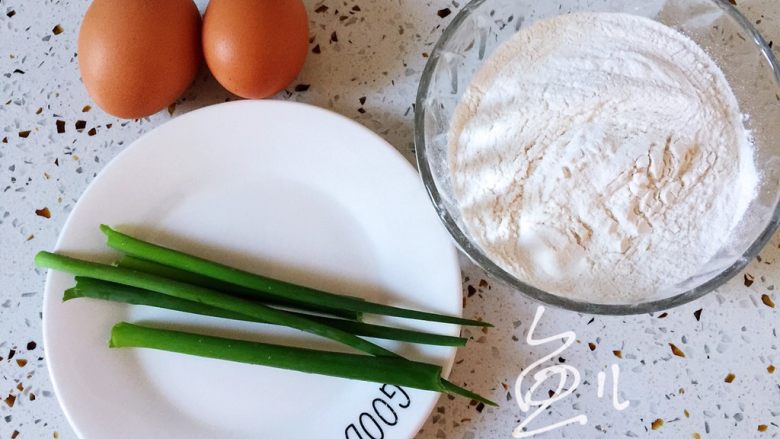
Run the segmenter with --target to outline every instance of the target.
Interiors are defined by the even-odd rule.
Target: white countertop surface
[[[40,249],[51,249],[70,210],[89,182],[123,147],[151,128],[192,109],[233,98],[204,73],[174,107],[146,119],[128,122],[108,116],[92,103],[81,84],[75,55],[78,26],[88,1],[0,0],[0,229],[0,401],[0,438],[74,438],[51,390],[41,338],[41,309],[44,272],[31,269],[33,255]],[[604,437],[743,438],[780,437],[780,370],[777,332],[780,297],[774,289],[780,275],[775,266],[780,255],[778,234],[743,273],[711,295],[667,312],[626,317],[591,316],[547,308],[536,332],[537,338],[574,330],[577,341],[548,364],[561,363],[577,368],[584,380],[572,395],[555,403],[535,420],[534,427],[556,423],[583,413],[589,418],[586,425],[569,425],[537,437],[599,438]],[[464,2],[401,0],[306,1],[311,20],[312,52],[300,77],[280,97],[326,107],[354,119],[380,134],[412,161],[413,101],[426,57],[447,23]],[[463,330],[472,342],[459,352],[451,380],[501,402],[500,408],[487,408],[460,398],[443,397],[417,438],[507,438],[525,415],[517,405],[513,386],[520,372],[560,343],[530,348],[524,339],[539,304],[491,282],[481,270],[462,258],[466,317],[483,317],[497,325],[488,331]],[[780,40],[780,0],[736,0],[737,6],[769,40]],[[631,401],[626,411],[616,411],[611,404],[612,377],[607,373],[605,398],[597,398],[597,374],[614,363],[620,365],[619,398]],[[48,207],[50,218],[35,213]]]

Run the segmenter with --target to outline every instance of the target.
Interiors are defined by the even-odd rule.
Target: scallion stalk
[[[221,309],[235,312],[272,323],[297,329],[337,341],[372,355],[398,357],[395,353],[373,343],[369,342],[349,333],[289,312],[272,308],[257,302],[232,296],[202,287],[189,284],[142,272],[91,262],[43,251],[35,256],[35,262],[39,267],[48,268],[71,273],[78,276],[89,277],[152,291],[216,307]]]
[[[331,352],[208,336],[184,332],[152,328],[123,322],[119,322],[112,329],[109,346],[113,348],[147,348],[211,358],[344,378],[396,385],[406,387],[462,395],[495,407],[495,403],[468,390],[457,386],[441,378],[442,368],[435,365],[405,360],[400,358],[378,357]]]
[[[119,232],[106,225],[101,225],[100,229],[107,237],[107,245],[114,249],[135,257],[194,273],[253,290],[261,297],[271,297],[336,309],[422,320],[465,325],[489,327],[489,323],[457,317],[390,306],[357,299],[353,297],[335,294],[311,288],[300,286],[251,273],[165,247],[147,242]]]
[[[75,286],[65,291],[63,301],[83,297],[105,300],[136,305],[142,305],[202,315],[229,319],[265,323],[269,322],[242,314],[187,300],[125,285],[77,276]],[[364,323],[347,320],[294,313],[295,314],[359,336],[424,344],[446,346],[464,346],[467,340],[463,338]]]

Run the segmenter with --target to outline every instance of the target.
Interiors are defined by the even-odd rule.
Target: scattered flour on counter
[[[752,199],[757,181],[751,142],[735,97],[720,68],[694,41],[667,26],[645,18],[625,14],[589,13],[567,15],[540,21],[523,30],[498,49],[476,75],[455,112],[449,138],[453,187],[467,230],[497,264],[533,286],[574,299],[600,303],[634,303],[644,301],[700,272],[703,266],[721,247]]]

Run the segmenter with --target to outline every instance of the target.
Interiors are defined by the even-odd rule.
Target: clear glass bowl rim
[[[435,183],[427,154],[424,129],[425,117],[425,101],[437,62],[443,49],[455,32],[474,10],[488,0],[472,0],[459,11],[446,28],[434,47],[423,71],[416,98],[415,109],[415,131],[414,135],[416,160],[422,180],[436,211],[444,225],[461,250],[474,262],[489,274],[492,278],[497,279],[516,291],[538,301],[561,308],[584,313],[610,315],[628,315],[654,312],[679,306],[702,297],[724,284],[740,272],[748,263],[754,259],[774,234],[780,222],[780,201],[775,206],[770,221],[762,232],[738,260],[711,279],[696,287],[667,298],[634,304],[605,304],[577,301],[550,293],[532,286],[520,280],[490,260],[463,232],[443,203],[442,197]],[[774,72],[775,81],[780,85],[780,67],[771,49],[763,37],[753,26],[748,19],[727,0],[708,0],[741,26],[743,30],[757,46]]]

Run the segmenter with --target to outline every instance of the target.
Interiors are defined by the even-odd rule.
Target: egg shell
[[[232,93],[245,98],[263,98],[274,95],[294,80],[303,66],[308,50],[308,19],[305,7],[300,0],[211,0],[204,15],[203,34],[203,46],[206,63],[217,81]]]
[[[83,82],[90,96],[105,111],[121,118],[137,118],[153,114],[166,107],[182,94],[195,78],[202,60],[201,49],[201,18],[196,5],[190,0],[95,0],[89,7],[82,22],[78,39],[78,61]]]

